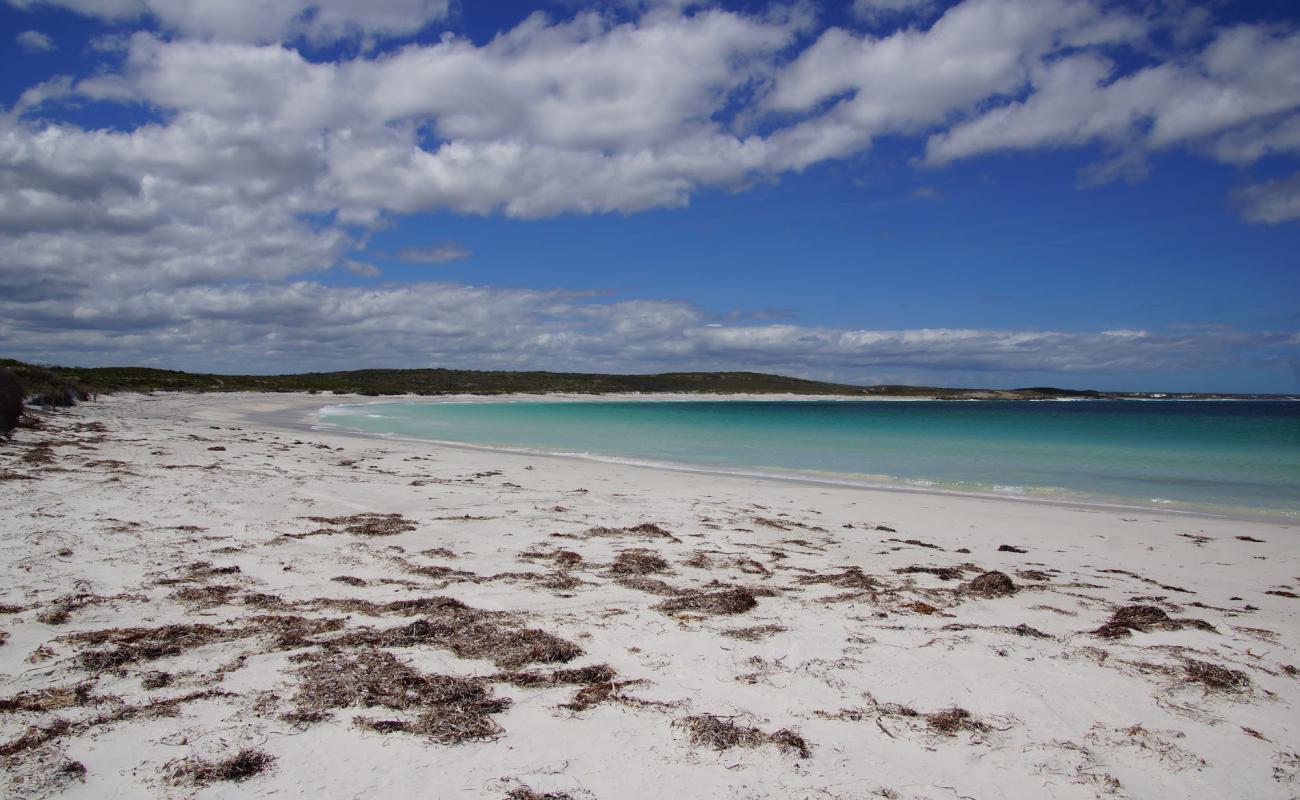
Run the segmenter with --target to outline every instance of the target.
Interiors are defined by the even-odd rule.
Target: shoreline
[[[877,481],[850,477],[820,476],[792,471],[788,474],[758,469],[726,468],[586,453],[574,453],[443,440],[372,432],[332,425],[319,419],[325,409],[337,406],[363,406],[390,403],[421,403],[426,399],[374,400],[370,398],[345,402],[316,405],[311,401],[319,395],[292,394],[293,409],[247,415],[248,421],[303,431],[331,432],[380,441],[396,441],[531,457],[554,458],[691,474],[742,478],[812,486],[832,486],[856,490],[929,495],[1049,505],[1064,508],[1099,509],[1135,513],[1163,513],[1171,516],[1300,525],[1300,512],[1284,509],[1261,509],[1235,506],[1206,508],[1172,501],[1167,504],[1128,502],[1121,498],[1083,493],[1060,499],[1047,496],[908,484],[905,479],[883,476]],[[489,402],[537,402],[536,395],[510,395],[499,399],[465,395],[427,399],[430,404]],[[562,402],[641,401],[658,396],[624,393],[614,396],[563,395]],[[792,399],[786,396],[732,395],[729,400]],[[709,399],[694,395],[675,395],[665,402],[687,402]],[[887,402],[927,401],[935,398],[894,398]],[[835,398],[850,401],[871,401],[864,398]],[[832,399],[828,396],[802,399]],[[1064,400],[1043,402],[1076,402]]]
[[[1053,796],[1072,800],[1237,795],[1283,800],[1300,788],[1300,606],[1298,530],[1290,525],[805,484],[469,449],[280,426],[320,396],[268,396],[120,395],[47,415],[0,446],[0,550],[0,762],[0,793],[17,798],[343,796],[441,796],[504,800],[550,792],[578,800],[651,797],[788,798]],[[237,782],[195,783],[196,765],[225,763],[247,750],[263,770]],[[436,686],[454,686],[463,703],[440,706]]]

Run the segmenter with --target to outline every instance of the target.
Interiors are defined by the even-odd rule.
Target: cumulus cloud
[[[154,347],[179,359],[228,349],[233,364],[340,366],[366,358],[413,363],[630,368],[723,364],[858,369],[880,364],[1074,370],[1181,364],[1268,342],[1229,334],[1030,333],[1002,331],[858,331],[758,324],[719,327],[693,306],[646,300],[602,304],[573,293],[529,293],[424,283],[367,290],[330,288],[317,275],[379,276],[378,268],[352,257],[371,231],[410,213],[447,212],[533,218],[685,206],[701,189],[734,189],[866,150],[881,136],[903,137],[934,167],[994,151],[1091,147],[1106,155],[1083,180],[1140,179],[1150,153],[1179,148],[1238,166],[1300,152],[1300,34],[1292,28],[1243,25],[1215,30],[1205,15],[1175,32],[1161,15],[1137,16],[1091,0],[966,0],[952,4],[859,0],[860,13],[898,11],[896,26],[871,31],[815,28],[805,6],[745,14],[701,3],[630,2],[620,13],[579,12],[557,20],[538,14],[484,42],[447,34],[332,61],[304,56],[300,41],[411,35],[448,16],[447,0],[365,3],[354,0],[7,0],[19,8],[59,7],[123,25],[150,22],[152,30],[95,39],[112,56],[89,76],[51,76],[29,87],[0,119],[0,335],[14,350],[62,361],[79,346],[137,361]],[[1243,187],[1234,197],[1247,220],[1271,224],[1296,219],[1296,176]],[[68,122],[59,109],[81,101],[131,104],[151,120],[132,127],[92,129]],[[397,256],[436,263],[469,254],[448,244]]]
[[[1296,151],[1300,142],[1300,32],[1286,33],[1270,27],[1242,25],[1221,32],[1201,51],[1185,61],[1162,63],[1120,76],[1113,61],[1098,53],[1075,54],[1035,68],[1029,75],[1031,92],[1027,98],[997,106],[946,130],[929,136],[926,160],[935,165],[992,151],[1049,147],[1076,147],[1099,141],[1114,146],[1154,152],[1180,145],[1208,153],[1224,161],[1244,164],[1272,152]]]
[[[329,369],[358,364],[474,366],[478,367],[627,370],[759,368],[790,372],[863,377],[883,369],[966,370],[1076,372],[1200,368],[1252,359],[1269,363],[1285,356],[1288,335],[1206,330],[1167,333],[1121,330],[1082,333],[983,329],[851,330],[781,324],[725,325],[686,303],[639,300],[601,302],[582,293],[481,287],[429,282],[369,289],[329,287],[316,282],[300,281],[283,284],[214,285],[143,291],[132,295],[85,295],[72,302],[51,299],[23,302],[7,295],[0,302],[0,336],[16,350],[50,362],[120,361],[202,365],[211,369],[247,369],[248,363],[279,370]]]
[[[29,30],[18,33],[15,37],[18,47],[26,53],[38,53],[52,51],[56,47],[52,38],[45,34],[34,30]]]
[[[1244,187],[1234,193],[1234,200],[1242,206],[1243,216],[1249,221],[1257,223],[1274,224],[1282,222],[1300,220],[1300,171],[1285,177]]]
[[[1022,90],[1035,66],[1060,51],[1125,42],[1141,36],[1146,26],[1135,18],[1105,13],[1095,3],[1072,0],[969,0],[949,10],[928,29],[908,27],[881,38],[831,28],[776,76],[774,89],[764,102],[771,111],[800,114],[826,109],[775,136],[785,150],[780,161],[797,169],[823,159],[841,157],[869,146],[874,138],[889,133],[917,133],[974,110],[978,106]]]
[[[874,23],[904,15],[913,15],[927,13],[932,10],[935,4],[935,0],[854,0],[850,8],[850,13],[857,18],[865,22]]]
[[[462,244],[455,242],[445,242],[424,248],[403,248],[395,255],[398,259],[405,262],[437,264],[466,259],[472,255],[471,251]]]
[[[357,35],[409,35],[448,15],[450,0],[385,0],[378,2],[363,0],[8,0],[9,4],[25,10],[54,7],[113,22],[127,22],[148,17],[166,30],[180,35],[250,42],[270,42],[302,36],[315,41],[326,41]]]

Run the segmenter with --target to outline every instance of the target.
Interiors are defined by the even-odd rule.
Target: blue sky
[[[405,0],[361,5],[340,0],[275,0],[173,3],[168,0],[0,0],[0,200],[0,352],[37,361],[88,365],[141,364],[205,371],[277,372],[386,366],[627,371],[754,369],[850,382],[1300,392],[1300,12],[1287,3],[867,0],[838,4],[641,2],[487,3]]]

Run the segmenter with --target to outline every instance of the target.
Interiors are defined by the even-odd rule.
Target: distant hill
[[[17,377],[27,396],[63,406],[94,393],[169,391],[210,392],[332,392],[374,396],[411,394],[422,395],[457,394],[558,393],[597,394],[629,392],[653,393],[833,395],[867,397],[920,397],[958,400],[1089,399],[1250,397],[1254,395],[1211,395],[1102,392],[1041,387],[1002,390],[891,385],[861,386],[823,382],[754,372],[689,372],[634,375],[532,371],[484,371],[437,369],[378,369],[286,375],[220,375],[136,367],[84,368],[34,365],[10,359],[0,359],[0,367],[8,367]]]

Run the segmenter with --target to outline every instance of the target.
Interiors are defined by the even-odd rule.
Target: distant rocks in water
[[[993,598],[1013,595],[1018,589],[1009,576],[999,571],[991,571],[982,574],[962,585],[960,591],[966,594],[970,594],[985,598]]]

